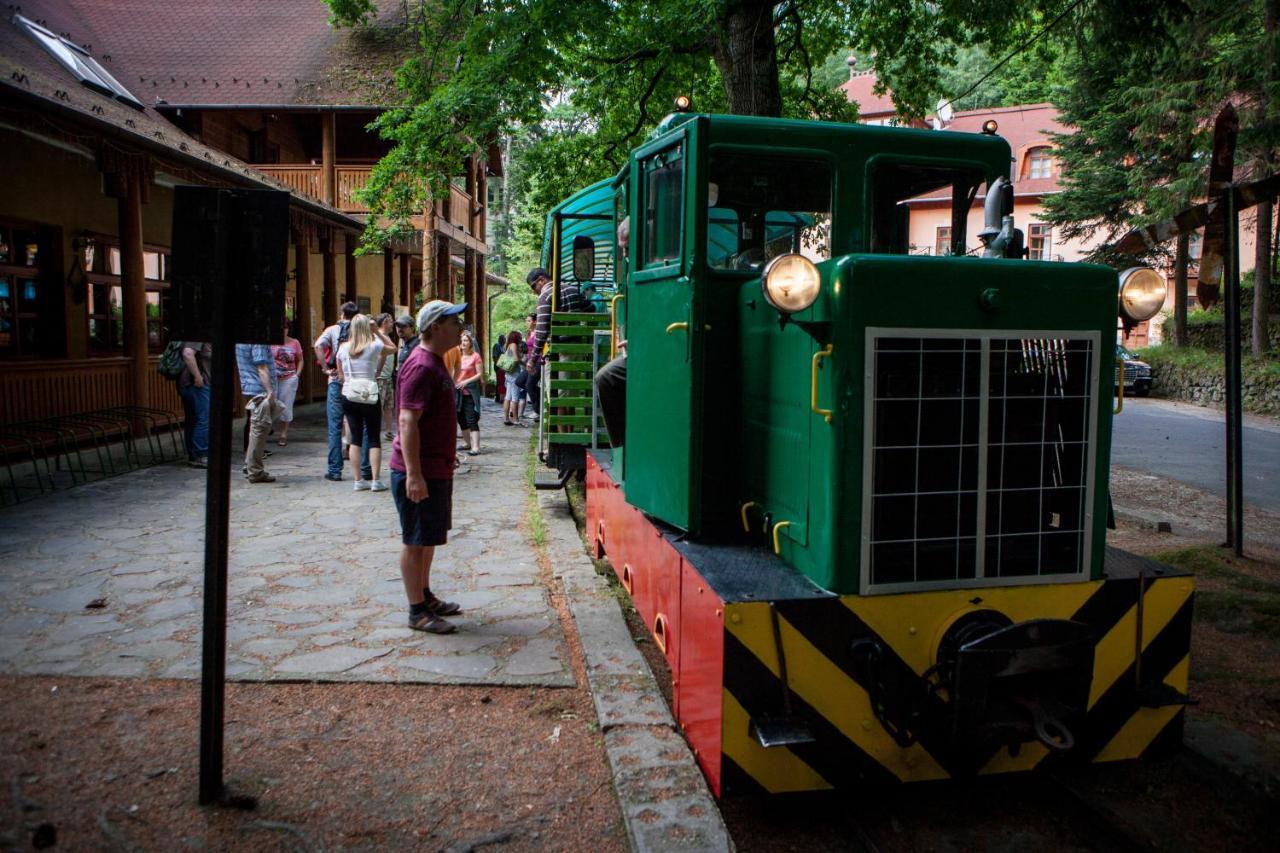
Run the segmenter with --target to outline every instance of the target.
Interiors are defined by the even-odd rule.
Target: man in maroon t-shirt
[[[455,466],[456,394],[452,375],[444,366],[442,355],[458,345],[463,327],[461,316],[467,306],[436,300],[427,303],[416,316],[420,340],[400,367],[396,385],[399,433],[394,442],[390,465],[392,490],[402,526],[401,574],[410,606],[409,628],[440,634],[452,633],[457,628],[443,617],[461,611],[459,604],[441,600],[431,592],[428,578],[436,546],[445,544],[451,524],[452,480]]]

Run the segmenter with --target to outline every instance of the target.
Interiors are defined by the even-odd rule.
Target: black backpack
[[[327,365],[328,369],[335,369],[337,365],[337,361],[338,351],[342,343],[346,342],[350,335],[351,320],[342,320],[338,325],[338,343],[331,351],[328,356]]]

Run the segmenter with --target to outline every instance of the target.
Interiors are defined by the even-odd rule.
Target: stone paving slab
[[[233,471],[227,674],[232,680],[293,680],[571,686],[575,683],[559,618],[540,579],[536,552],[519,529],[528,487],[523,475],[530,430],[503,426],[497,406],[486,403],[482,423],[483,455],[467,460],[468,471],[454,481],[454,527],[433,568],[433,589],[464,606],[455,635],[436,637],[409,630],[398,566],[399,524],[390,493],[354,492],[347,470],[343,482],[324,481],[326,446],[322,406],[300,407],[287,449],[272,445],[266,468],[278,477],[277,483],[251,485]],[[203,579],[204,472],[177,464],[138,471],[0,510],[0,673],[199,678]]]

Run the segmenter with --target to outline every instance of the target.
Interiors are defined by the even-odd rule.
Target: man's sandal
[[[444,616],[453,615],[459,613],[462,609],[461,605],[455,602],[444,601],[433,595],[426,603],[429,612],[437,616]]]
[[[411,616],[408,625],[411,629],[434,634],[449,634],[457,631],[456,626],[432,612],[428,612],[415,617]]]

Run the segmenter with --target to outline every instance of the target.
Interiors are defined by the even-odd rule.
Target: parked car
[[[1126,395],[1145,397],[1150,393],[1152,378],[1152,370],[1150,365],[1138,359],[1136,355],[1117,343],[1116,348],[1116,357],[1124,364],[1123,380]]]

